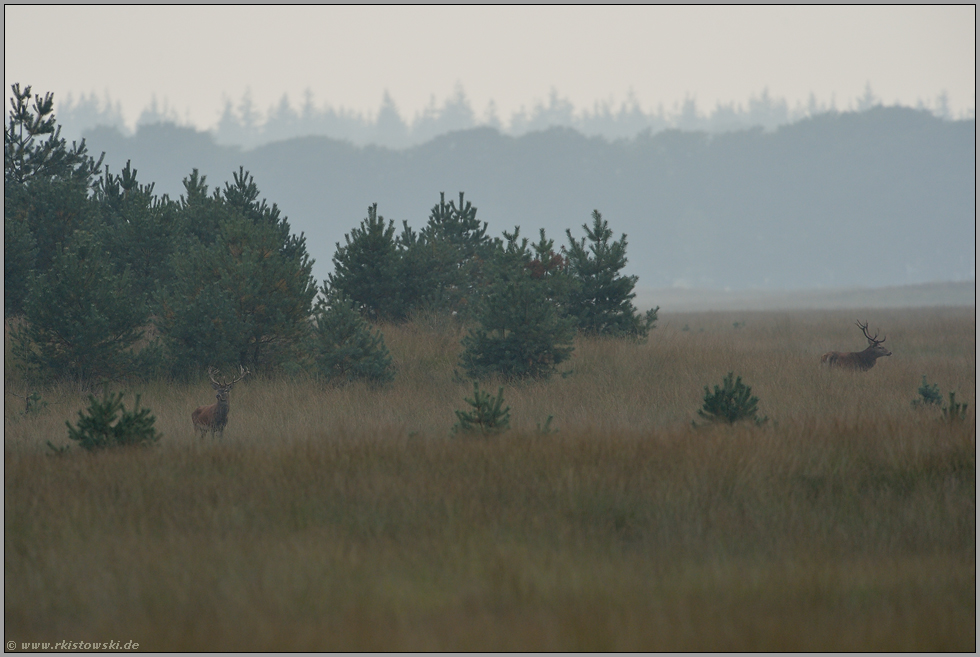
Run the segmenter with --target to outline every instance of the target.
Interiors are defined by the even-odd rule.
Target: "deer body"
[[[214,404],[197,408],[192,414],[192,421],[196,431],[200,431],[202,435],[208,433],[221,435],[227,423],[230,406],[229,401],[230,391],[233,385],[249,374],[248,370],[240,367],[241,375],[230,383],[216,380],[213,376],[219,372],[209,367],[208,372],[211,384],[215,391],[217,400]]]
[[[821,357],[821,363],[831,367],[836,367],[861,371],[866,371],[872,368],[880,357],[893,355],[890,351],[881,345],[886,339],[877,340],[877,332],[874,337],[867,334],[868,324],[856,323],[868,340],[869,346],[861,352],[828,352]]]

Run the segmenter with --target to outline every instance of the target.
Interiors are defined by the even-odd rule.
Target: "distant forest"
[[[293,137],[249,149],[221,144],[218,135],[168,123],[141,124],[133,136],[106,126],[84,132],[92,153],[106,152],[106,165],[119,172],[130,159],[142,182],[155,182],[155,193],[182,194],[182,181],[196,167],[213,186],[226,182],[241,164],[254,175],[263,195],[278,204],[295,230],[305,232],[317,279],[327,276],[336,244],[365,217],[372,202],[384,218],[419,226],[442,193],[465,192],[495,236],[520,224],[524,235],[534,236],[541,227],[560,244],[567,227],[577,234],[594,209],[600,210],[615,232],[629,235],[627,273],[638,275],[640,287],[685,286],[721,289],[887,286],[975,278],[975,120],[947,120],[926,110],[876,105],[858,112],[822,112],[769,130],[759,127],[723,132],[683,129],[646,129],[631,137],[613,140],[567,126],[532,131],[516,136],[488,126],[456,130],[398,150],[321,136]]]
[[[434,96],[423,110],[410,118],[403,116],[394,99],[386,91],[377,112],[364,112],[316,104],[312,92],[308,90],[297,108],[286,94],[263,112],[247,89],[237,103],[228,98],[212,133],[217,144],[248,148],[296,137],[323,136],[363,145],[403,148],[421,144],[445,133],[479,127],[492,127],[507,135],[517,136],[554,127],[570,127],[587,136],[601,136],[610,139],[632,138],[644,131],[654,133],[669,129],[715,133],[759,127],[769,130],[824,113],[838,111],[836,98],[824,103],[811,94],[807,102],[791,107],[786,100],[771,96],[766,89],[742,103],[718,104],[708,112],[691,96],[667,109],[662,104],[654,111],[644,111],[631,91],[620,104],[610,100],[579,110],[553,88],[546,102],[539,102],[529,109],[523,107],[509,117],[500,117],[492,101],[483,112],[475,111],[462,86],[458,84],[453,94],[438,104]],[[128,136],[120,104],[107,96],[83,95],[76,99],[70,95],[57,101],[57,113],[66,137],[75,139],[94,127],[115,127]],[[188,126],[166,99],[159,101],[155,96],[137,119],[136,126],[170,123]],[[919,100],[916,109],[926,110],[945,120],[975,118],[971,116],[953,117],[945,91],[931,101]],[[860,112],[882,104],[868,83],[862,95],[852,100],[846,109]]]

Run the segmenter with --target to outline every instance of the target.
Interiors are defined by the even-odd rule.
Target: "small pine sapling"
[[[453,435],[462,434],[487,436],[499,434],[509,429],[509,406],[501,410],[503,403],[503,387],[499,388],[497,396],[492,398],[489,393],[480,391],[478,382],[474,382],[474,394],[472,399],[463,398],[474,409],[469,412],[455,410],[458,421],[452,430]]]
[[[928,384],[925,375],[923,375],[921,384],[918,390],[920,398],[912,401],[912,407],[923,407],[931,405],[939,406],[942,402],[942,396],[940,392],[938,384]]]
[[[955,401],[955,392],[951,391],[949,394],[949,405],[942,408],[943,418],[950,423],[966,419],[968,404],[962,403],[962,404]]]
[[[161,435],[154,428],[155,418],[148,408],[140,408],[140,396],[137,395],[133,411],[127,411],[122,404],[123,393],[112,394],[106,391],[100,401],[93,395],[89,395],[90,405],[86,412],[80,411],[77,429],[66,421],[70,439],[87,451],[96,451],[102,449],[131,445],[151,444],[159,440]],[[58,448],[51,447],[58,453]]]
[[[767,417],[757,418],[758,397],[751,395],[751,387],[743,384],[740,376],[735,378],[733,372],[729,372],[723,381],[722,387],[715,385],[712,393],[706,385],[704,388],[704,402],[702,408],[698,410],[698,415],[703,418],[712,422],[725,422],[729,424],[733,424],[738,421],[748,419],[754,420],[757,425],[761,425],[767,421]]]

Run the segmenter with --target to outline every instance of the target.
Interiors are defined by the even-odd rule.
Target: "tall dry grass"
[[[41,416],[23,418],[9,398],[5,408],[5,641],[134,640],[149,650],[975,650],[975,322],[973,308],[912,311],[666,314],[646,344],[599,340],[578,341],[568,377],[504,387],[513,431],[492,440],[450,439],[449,431],[471,385],[453,378],[460,336],[452,327],[422,323],[383,329],[400,375],[384,390],[254,378],[235,387],[225,437],[202,440],[194,435],[189,412],[212,398],[210,386],[155,383],[139,389],[165,437],[154,448],[55,457],[44,443],[67,443],[65,424],[84,403],[69,391],[44,391],[52,406]],[[692,428],[705,386],[718,384],[730,369],[752,386],[768,425]],[[855,317],[881,327],[894,354],[865,374],[820,369],[821,352],[864,348]],[[933,410],[911,408],[922,374],[971,405],[967,422],[949,425]],[[559,433],[535,433],[549,415]]]

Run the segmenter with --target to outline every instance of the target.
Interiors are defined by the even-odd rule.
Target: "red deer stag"
[[[847,353],[839,352],[828,352],[822,356],[821,362],[831,367],[838,367],[855,370],[866,371],[872,368],[878,358],[893,355],[890,351],[880,344],[886,341],[884,337],[878,340],[878,332],[873,336],[868,335],[868,323],[861,324],[858,320],[857,324],[869,342],[869,346],[864,351]]]
[[[192,419],[195,429],[201,432],[202,438],[205,432],[221,435],[227,423],[229,410],[229,394],[232,387],[250,373],[248,369],[240,366],[240,376],[229,383],[216,380],[215,375],[220,374],[218,370],[212,367],[208,367],[208,373],[212,386],[216,392],[217,402],[208,406],[199,407],[192,414]]]

